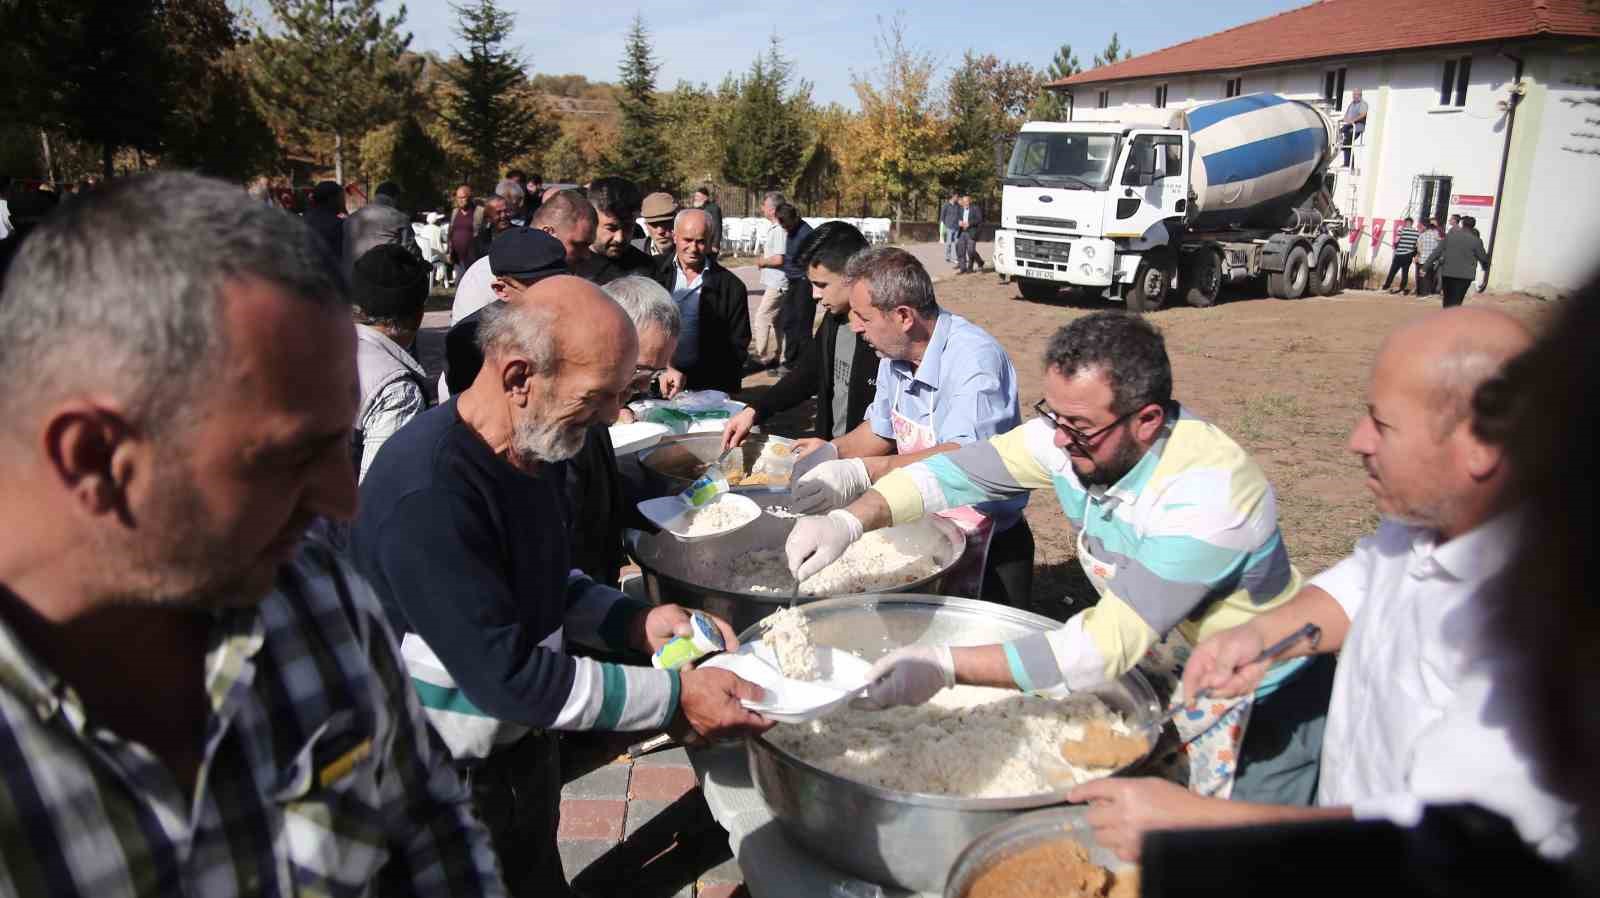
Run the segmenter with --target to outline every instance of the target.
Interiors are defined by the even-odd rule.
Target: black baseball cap
[[[549,276],[568,273],[565,248],[561,242],[543,230],[527,227],[513,227],[496,235],[490,246],[489,261],[491,272],[498,277],[509,277],[530,285]]]
[[[352,302],[370,317],[405,319],[420,314],[428,297],[431,267],[396,244],[380,244],[367,251],[354,264],[350,280]]]

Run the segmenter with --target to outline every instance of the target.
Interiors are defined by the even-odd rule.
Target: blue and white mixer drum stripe
[[[1331,129],[1326,116],[1308,104],[1269,94],[1255,94],[1204,105],[1180,114],[1176,126],[1189,128],[1193,155],[1191,186],[1196,196],[1197,227],[1240,225],[1261,214],[1271,219],[1296,202],[1312,173],[1327,160],[1332,150]],[[1259,223],[1275,226],[1276,220]]]

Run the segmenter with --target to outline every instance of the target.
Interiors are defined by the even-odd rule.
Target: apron
[[[994,526],[992,519],[969,505],[936,513],[959,527],[966,537],[966,550],[946,574],[943,583],[943,592],[978,599],[981,595],[984,571]],[[895,438],[897,454],[909,454],[932,448],[940,443],[933,422],[937,398],[930,406],[925,425],[900,412],[900,401],[905,389],[903,384],[898,390],[890,418],[891,428]]]
[[[1176,751],[1160,751],[1154,761],[1158,775],[1186,785],[1194,794],[1224,799],[1231,796],[1241,745],[1253,705],[1253,695],[1232,699],[1207,699],[1198,708],[1185,710],[1174,719],[1179,745]],[[1149,679],[1163,707],[1180,697],[1183,669],[1192,650],[1191,643],[1175,626],[1149,650],[1137,666]],[[1084,528],[1078,533],[1077,548],[1080,565],[1098,593],[1105,594],[1116,573],[1116,566],[1095,557],[1087,551]]]

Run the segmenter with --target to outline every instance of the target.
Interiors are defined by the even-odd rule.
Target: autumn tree
[[[729,118],[727,132],[724,136],[722,171],[731,182],[752,191],[788,187],[798,170],[808,142],[802,123],[803,112],[810,104],[810,83],[802,81],[795,85],[792,61],[782,56],[780,39],[775,34],[770,38],[767,52],[757,57],[738,85],[738,100]]]
[[[862,113],[853,126],[858,172],[873,192],[887,200],[896,221],[901,220],[911,203],[934,194],[943,180],[959,167],[959,161],[947,151],[947,135],[933,102],[931,87],[935,63],[931,55],[907,45],[902,17],[898,16],[885,24],[880,18],[880,34],[875,41],[880,63],[876,71],[865,74],[853,74],[852,82]]]
[[[452,7],[457,15],[456,33],[463,45],[446,69],[446,80],[451,89],[443,110],[444,120],[465,151],[468,178],[482,185],[492,182],[502,163],[531,150],[548,146],[559,133],[548,112],[535,98],[526,81],[525,64],[518,52],[505,46],[514,24],[514,15],[491,0],[478,0],[471,4]]]
[[[1053,122],[1066,121],[1067,109],[1060,91],[1044,89],[1039,92],[1029,111],[1029,116],[1032,120]],[[1062,44],[1043,74],[1041,86],[1056,82],[1081,72],[1082,68],[1070,45]]]
[[[378,0],[266,0],[278,25],[275,33],[259,24],[253,47],[256,53],[255,86],[281,123],[296,134],[331,138],[336,180],[345,181],[344,158],[346,139],[359,139],[375,127],[398,118],[409,104],[422,59],[404,55],[412,36],[399,30],[405,19],[405,6],[386,19],[378,9]]]
[[[602,162],[602,169],[608,174],[629,178],[647,192],[656,190],[667,184],[671,176],[666,146],[661,133],[662,118],[657,109],[656,74],[659,69],[642,16],[636,13],[628,34],[619,68],[619,93],[617,99],[620,115],[619,140]]]
[[[731,112],[737,103],[737,82],[730,77],[720,90],[713,90],[706,86],[681,82],[669,93],[662,96],[659,107],[661,136],[663,140],[669,167],[669,186],[680,194],[702,183],[720,181],[726,133]]]

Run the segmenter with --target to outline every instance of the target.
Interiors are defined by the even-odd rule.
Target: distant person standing
[[[311,193],[311,207],[303,214],[303,220],[312,231],[322,238],[334,258],[341,258],[343,251],[343,222],[340,217],[345,211],[343,190],[335,181],[325,180],[317,184]]]
[[[754,339],[753,355],[747,370],[758,371],[777,366],[780,360],[781,335],[778,329],[778,318],[788,287],[788,280],[783,270],[787,245],[787,234],[777,220],[777,207],[786,204],[784,196],[774,190],[764,196],[761,208],[762,215],[768,225],[762,241],[763,251],[757,262],[764,292],[750,323]]]
[[[355,262],[351,283],[357,341],[356,355],[360,402],[352,433],[352,455],[359,483],[388,438],[432,405],[432,392],[423,369],[410,352],[420,327],[429,289],[429,267],[397,246],[386,244],[374,248]]]
[[[720,249],[720,242],[723,229],[723,213],[720,207],[714,200],[712,190],[709,185],[701,185],[692,196],[692,207],[702,210],[710,217],[711,227],[711,254],[713,258]]]
[[[960,207],[958,221],[959,236],[957,250],[957,263],[958,271],[963,274],[981,270],[982,262],[976,251],[976,236],[978,227],[983,223],[983,216],[980,208],[972,204],[972,197],[964,194],[960,199]]]
[[[1362,98],[1362,90],[1354,89],[1352,96],[1352,100],[1346,109],[1341,120],[1340,129],[1341,143],[1344,147],[1344,167],[1349,168],[1352,164],[1352,146],[1364,133],[1368,112],[1368,106]]]
[[[1483,266],[1486,277],[1489,266],[1489,257],[1478,234],[1474,231],[1475,220],[1470,217],[1463,217],[1461,225],[1447,234],[1424,262],[1426,266],[1437,266],[1441,277],[1442,306],[1447,308],[1461,305],[1474,279],[1477,265]]]
[[[523,186],[517,181],[507,177],[496,184],[494,194],[504,200],[510,217],[510,225],[519,227],[525,226],[529,219],[526,209],[526,192]]]
[[[400,190],[394,182],[386,181],[379,184],[370,203],[345,219],[343,225],[343,264],[346,277],[350,277],[355,261],[375,246],[386,244],[396,244],[420,259],[421,251],[416,241],[409,216],[397,207]]]
[[[1418,249],[1416,257],[1417,297],[1424,297],[1433,294],[1437,288],[1436,272],[1424,263],[1443,239],[1438,224],[1434,219],[1424,219],[1418,242]]]
[[[530,220],[542,204],[544,189],[544,180],[541,173],[531,174],[525,187],[525,208],[527,216]]]
[[[453,196],[454,206],[447,234],[447,249],[452,267],[452,280],[458,282],[475,260],[474,243],[484,215],[481,206],[474,202],[470,185],[464,183],[458,186]]]
[[[513,224],[517,226],[525,226],[529,215],[528,204],[526,200],[528,188],[527,179],[523,171],[519,169],[513,168],[506,171],[504,181],[515,183],[518,193],[518,197],[511,205]]]
[[[651,256],[659,258],[672,255],[675,251],[672,227],[674,219],[680,208],[671,193],[658,192],[649,195],[644,198],[640,214],[643,219],[649,236],[648,251]]]
[[[1391,267],[1382,289],[1394,294],[1405,294],[1409,292],[1408,278],[1410,270],[1415,260],[1419,239],[1419,233],[1413,226],[1413,219],[1408,216],[1403,219],[1394,236],[1393,253]],[[1400,276],[1400,284],[1398,288],[1390,289],[1390,285],[1397,272]]]
[[[941,241],[944,248],[945,262],[952,265],[956,263],[956,246],[960,231],[959,222],[961,215],[958,192],[952,191],[947,199],[942,205],[939,213]]]
[[[595,179],[589,186],[588,199],[595,211],[597,222],[588,257],[572,267],[572,273],[601,286],[631,274],[651,275],[657,263],[651,255],[632,244],[631,240],[641,205],[640,191],[635,183],[625,178],[609,176]]]
[[[812,227],[802,219],[797,208],[786,202],[777,209],[777,218],[786,235],[783,272],[787,280],[784,299],[779,318],[779,326],[783,339],[780,374],[796,363],[804,346],[811,341],[817,305],[805,267],[800,261],[801,249],[813,233]]]

